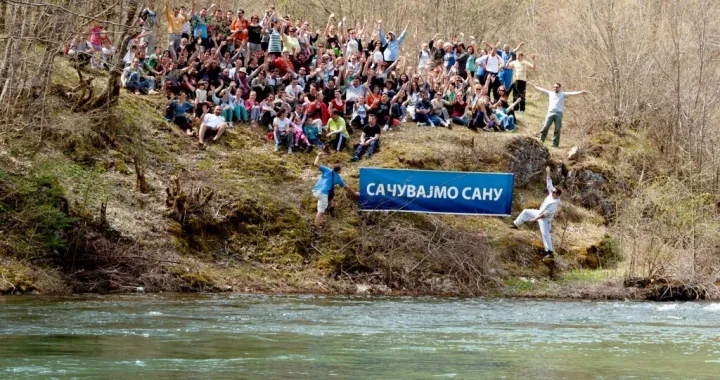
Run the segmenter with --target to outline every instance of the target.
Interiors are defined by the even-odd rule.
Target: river
[[[217,294],[211,295],[134,295],[51,297],[0,297],[0,379],[96,378],[115,379],[329,379],[423,379],[532,378],[555,379],[660,378],[717,378],[720,374],[720,303],[662,303],[563,301],[500,299],[353,297]]]

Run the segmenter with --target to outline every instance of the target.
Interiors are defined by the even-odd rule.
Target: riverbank
[[[554,225],[553,235],[559,256],[551,267],[541,261],[539,233],[533,225],[514,232],[507,228],[511,218],[358,213],[351,200],[340,194],[336,217],[330,218],[318,245],[309,240],[315,203],[309,191],[318,175],[311,165],[314,155],[299,153],[291,155],[274,153],[263,131],[239,124],[206,150],[199,150],[195,140],[162,119],[164,97],[137,96],[123,91],[116,106],[89,115],[69,111],[58,92],[78,81],[75,72],[63,61],[58,61],[53,79],[55,93],[46,100],[55,120],[54,129],[10,131],[4,135],[0,161],[0,192],[9,222],[0,241],[0,291],[6,293],[40,292],[46,294],[93,292],[227,291],[269,293],[287,293],[504,296],[601,299],[643,299],[648,292],[622,286],[625,262],[621,247],[608,224],[612,193],[608,189],[627,178],[610,176],[611,139],[605,131],[593,137],[584,157],[568,160],[568,152],[579,142],[568,132],[560,149],[549,149],[531,136],[542,120],[545,105],[537,98],[529,98],[527,113],[521,114],[517,133],[474,133],[465,129],[423,128],[407,123],[383,135],[382,151],[369,160],[351,164],[347,151],[326,157],[327,164],[343,163],[345,180],[356,188],[360,166],[441,170],[513,172],[517,176],[513,212],[539,205],[545,195],[542,174],[546,164],[556,169],[558,182],[568,189],[562,210]],[[179,214],[176,208],[179,199],[189,200]],[[103,78],[103,72],[88,72],[93,76]],[[97,92],[102,90],[102,81],[96,80]],[[590,203],[584,195],[594,193]],[[626,141],[640,138],[627,135]]]

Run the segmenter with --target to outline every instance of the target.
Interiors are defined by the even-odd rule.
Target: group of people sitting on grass
[[[267,128],[276,150],[307,151],[315,147],[340,151],[347,147],[354,133],[361,136],[354,148],[353,160],[371,156],[379,150],[381,131],[391,131],[400,124],[412,120],[419,126],[440,127],[464,126],[474,131],[515,131],[516,114],[524,112],[527,72],[535,67],[534,56],[524,57],[521,43],[514,49],[500,43],[494,45],[459,35],[444,42],[436,35],[420,45],[416,55],[417,66],[401,55],[409,22],[399,34],[385,29],[380,19],[373,29],[364,21],[352,26],[330,14],[324,30],[312,30],[308,22],[281,15],[272,7],[263,14],[247,16],[243,10],[220,9],[214,4],[203,8],[193,0],[189,6],[173,6],[166,0],[162,9],[155,9],[152,0],[139,14],[137,35],[129,41],[127,53],[123,58],[122,81],[124,87],[137,94],[165,94],[169,99],[165,117],[191,135],[197,134],[200,145],[204,146],[211,130],[215,141],[238,122]],[[117,50],[99,25],[94,25],[87,35],[80,35],[68,45],[68,53],[91,64],[92,68],[106,68]],[[159,42],[161,15],[167,29],[167,43]]]

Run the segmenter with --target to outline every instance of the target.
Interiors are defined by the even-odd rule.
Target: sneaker
[[[355,162],[359,161],[359,157],[358,156],[354,156],[351,158],[351,162]]]
[[[228,122],[228,126],[229,128],[233,128],[233,122]]]
[[[274,150],[274,152],[279,152],[279,145],[275,145]]]
[[[402,123],[406,123],[407,121],[407,117],[403,117],[401,120]]]
[[[422,126],[426,126],[429,124],[422,122],[418,122],[417,125],[418,127]]]
[[[435,128],[436,126],[434,123],[430,122],[430,126],[431,128]]]
[[[508,227],[511,229],[513,229],[518,230],[519,228],[518,226],[513,223]]]
[[[514,133],[516,131],[513,127],[513,129],[506,129],[505,132],[512,133]]]
[[[148,92],[148,95],[155,95],[160,93],[152,89],[151,88]]]
[[[448,127],[449,123],[447,121],[443,120],[442,122],[441,120],[441,124],[445,127]]]
[[[552,251],[546,251],[546,253],[543,257],[543,259],[553,259],[554,257],[554,255]]]
[[[293,152],[292,147],[288,147],[287,153],[290,154],[294,153]]]
[[[391,128],[387,125],[386,124],[383,128],[383,131],[389,131],[390,129]]]
[[[452,123],[448,123],[447,127],[450,131],[451,130],[453,129],[453,125]]]

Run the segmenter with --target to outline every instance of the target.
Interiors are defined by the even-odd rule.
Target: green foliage
[[[0,169],[0,226],[5,232],[1,234],[0,245],[8,248],[12,254],[20,258],[27,258],[41,255],[64,247],[66,243],[65,232],[76,222],[76,218],[69,215],[68,204],[64,194],[64,190],[55,176],[46,172],[32,172],[26,177],[15,176]]]

